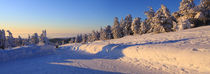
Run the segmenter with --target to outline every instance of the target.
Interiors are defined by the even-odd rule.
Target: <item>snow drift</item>
[[[210,26],[202,26],[204,27],[195,28],[181,31],[177,32],[172,32],[157,34],[151,34],[153,33],[148,34],[131,36],[127,36],[119,39],[116,39],[104,41],[96,41],[94,42],[81,45],[82,44],[72,44],[64,45],[64,47],[66,47],[70,46],[72,50],[76,51],[85,52],[101,57],[109,59],[120,59],[124,61],[125,62],[132,63],[132,64],[144,66],[145,68],[152,69],[160,70],[171,73],[210,73]]]
[[[0,50],[0,62],[12,60],[24,58],[35,56],[41,56],[53,53],[55,50],[55,48],[53,46],[49,45],[29,45],[31,46],[26,46],[13,48],[8,50]]]

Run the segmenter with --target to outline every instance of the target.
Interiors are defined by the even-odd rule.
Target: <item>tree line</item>
[[[135,17],[134,20],[131,14],[130,14],[124,18],[121,18],[119,22],[119,20],[117,16],[116,18],[115,16],[113,26],[107,25],[106,27],[102,28],[101,27],[99,31],[97,30],[93,30],[92,33],[86,34],[80,34],[75,37],[71,38],[72,39],[68,42],[71,43],[83,43],[92,42],[98,40],[104,40],[115,39],[123,37],[129,35],[133,35],[151,33],[159,33],[177,31],[192,28],[210,24],[210,1],[208,0],[201,0],[199,5],[196,6],[194,2],[194,0],[182,0],[180,3],[180,5],[179,10],[173,13],[170,12],[168,8],[164,5],[161,5],[161,8],[160,8],[156,11],[153,10],[153,8],[151,8],[147,11],[145,11],[145,15],[148,17],[144,20],[143,20],[139,17]]]

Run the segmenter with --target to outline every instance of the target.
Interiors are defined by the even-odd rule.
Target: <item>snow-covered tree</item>
[[[194,0],[182,0],[181,4],[180,2],[179,13],[182,15],[189,15],[187,14],[192,13],[190,12],[195,6]]]
[[[144,13],[147,17],[147,19],[152,19],[152,17],[154,17],[155,12],[151,6],[149,11],[145,11]]]
[[[82,43],[87,43],[88,41],[88,36],[89,35],[85,34],[83,35],[82,36]]]
[[[74,37],[70,38],[69,44],[70,43],[74,43],[75,39],[75,37]]]
[[[105,28],[106,36],[105,35],[106,39],[113,39],[112,31],[111,30],[111,26],[109,25]]]
[[[131,31],[132,29],[133,34],[139,34],[140,25],[141,21],[139,20],[142,20],[138,17],[136,17],[133,21],[131,27]]]
[[[99,40],[100,36],[100,33],[97,31],[92,31],[92,37],[93,41]]]
[[[104,28],[106,29],[101,29],[100,34],[100,40],[102,40],[113,39],[113,34],[112,33],[111,26],[109,25]]]
[[[43,30],[41,35],[40,36],[40,41],[43,42],[43,43],[48,45],[49,43],[49,41],[47,37],[47,33],[46,30]]]
[[[7,43],[6,39],[5,32],[4,30],[0,30],[0,48],[3,49],[7,48]]]
[[[151,27],[149,31],[150,32],[158,33],[163,32],[167,32],[172,31],[172,27],[173,27],[172,21],[173,21],[171,16],[170,13],[170,12],[166,6],[162,5],[161,4],[161,8],[156,12],[154,17],[152,18],[152,22],[150,23],[151,25]]]
[[[17,37],[15,44],[18,46],[22,46],[23,44],[23,40],[20,35],[19,37],[18,35],[18,39]]]
[[[198,23],[200,24],[204,24],[209,25],[210,23],[210,1],[208,0],[201,0],[200,5],[199,5],[194,9],[198,12],[197,13],[194,18],[199,19],[197,20],[204,22],[202,23]]]
[[[106,40],[106,34],[105,29],[101,28],[100,29],[100,40]]]
[[[112,26],[112,30],[113,38],[117,39],[115,38],[121,38],[123,35],[122,36],[123,32],[117,17],[115,17],[114,21],[114,25]]]
[[[82,35],[80,34],[78,35],[77,35],[74,42],[77,43],[83,42],[82,41]]]
[[[8,34],[7,39],[8,43],[8,47],[15,47],[16,46],[15,42],[15,38],[14,40],[12,33],[8,30],[7,29]]]
[[[125,36],[126,35],[132,35],[133,33],[131,29],[132,19],[132,17],[130,13],[129,15],[125,17],[125,26],[123,30]]]
[[[140,34],[144,34],[148,32],[147,31],[151,28],[150,27],[146,22],[146,20],[140,24],[141,28],[140,26],[140,31],[139,32]]]
[[[183,17],[182,17],[178,19],[178,25],[176,29],[178,30],[182,30],[191,28],[192,25],[189,20]]]
[[[32,44],[38,44],[39,42],[39,37],[37,33],[34,33],[31,38],[31,40],[30,40]]]

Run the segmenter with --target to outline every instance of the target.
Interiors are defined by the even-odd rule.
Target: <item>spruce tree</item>
[[[132,24],[131,29],[134,35],[137,34],[139,34],[140,26],[140,24],[141,22],[139,17],[137,17],[133,20]]]

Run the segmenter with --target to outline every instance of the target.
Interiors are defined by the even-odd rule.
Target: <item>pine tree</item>
[[[3,49],[7,48],[7,43],[6,39],[5,32],[4,30],[0,30],[0,48]]]
[[[87,43],[88,41],[88,35],[86,34],[85,33],[82,37],[82,43]]]
[[[195,6],[194,0],[182,0],[181,4],[180,2],[179,13],[183,16],[184,15],[188,15],[188,14],[192,12],[190,12]]]
[[[161,5],[161,8],[156,12],[154,17],[152,18],[152,22],[150,23],[151,25],[151,27],[149,31],[150,32],[158,33],[163,32],[167,32],[172,31],[172,26],[173,28],[172,20],[173,22],[171,15],[170,16],[170,11],[165,7],[167,6]]]
[[[140,26],[140,24],[141,22],[139,17],[138,17],[134,19],[132,23],[131,30],[134,32],[132,33],[136,35],[137,34],[139,34]]]
[[[31,42],[33,44],[38,44],[39,42],[39,37],[37,33],[35,33],[32,35]]]
[[[150,26],[146,23],[146,19],[144,22],[142,22],[140,26],[141,26],[140,29],[139,33],[142,34],[148,33],[147,32],[150,28]]]
[[[125,36],[126,35],[132,35],[133,33],[131,29],[132,19],[132,17],[129,13],[129,15],[125,17],[125,26],[123,30]]]
[[[14,40],[12,33],[8,30],[7,29],[8,34],[7,39],[8,43],[8,47],[15,47],[16,46],[15,42],[15,38]]]
[[[152,19],[152,17],[154,17],[155,12],[151,6],[149,11],[145,11],[144,13],[147,17],[147,19]]]
[[[106,40],[106,34],[105,29],[101,28],[100,29],[100,40]]]
[[[200,25],[201,24],[209,25],[210,23],[210,1],[208,0],[201,0],[200,5],[195,8],[197,12],[197,15],[196,13],[195,18],[199,20],[200,21],[201,21],[203,22],[198,24]]]
[[[18,37],[15,43],[17,46],[22,46],[23,44],[23,40],[20,35],[19,37],[18,35]]]
[[[83,42],[82,41],[82,35],[80,34],[78,35],[77,35],[74,42],[77,43]]]
[[[41,36],[40,37],[40,41],[43,42],[43,43],[48,45],[49,43],[49,41],[47,37],[47,33],[46,30],[43,30]]]
[[[112,26],[112,30],[113,38],[117,39],[115,38],[120,38],[124,35],[122,35],[123,31],[122,33],[122,27],[121,29],[120,24],[117,17],[115,17],[114,21],[114,25]]]
[[[111,26],[109,24],[105,29],[106,36],[104,37],[107,39],[113,39],[113,35],[111,30]]]

